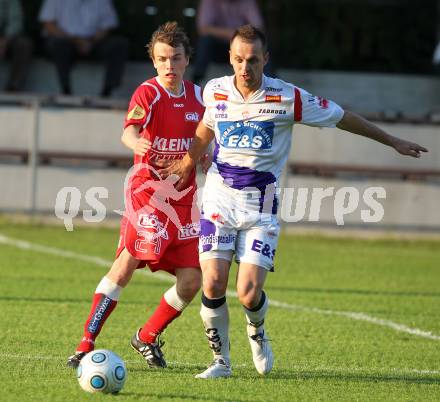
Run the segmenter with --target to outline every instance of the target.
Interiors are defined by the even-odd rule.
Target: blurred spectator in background
[[[196,49],[196,55],[194,64],[193,81],[199,83],[204,77],[210,62],[213,60],[220,62],[228,62],[229,46],[229,41],[237,27],[248,24],[251,24],[256,27],[262,29],[264,28],[263,20],[256,0],[201,0],[197,12],[197,28],[199,37]]]
[[[5,90],[9,92],[16,92],[23,89],[28,72],[32,53],[32,44],[31,40],[23,35],[23,15],[21,5],[19,0],[0,0],[0,60],[10,59],[9,75],[6,84]]]
[[[120,85],[125,63],[128,57],[128,42],[125,38],[111,35],[111,30],[118,26],[118,19],[111,0],[45,0],[40,11],[39,19],[43,24],[47,52],[55,63],[61,87],[63,94],[71,94],[70,72],[76,57],[103,60],[106,65],[106,71],[101,96],[106,97],[110,96],[113,89]]]
[[[437,72],[440,72],[440,0],[437,0],[437,20],[436,18],[437,24],[437,45],[434,51],[433,58],[433,63],[434,67]]]

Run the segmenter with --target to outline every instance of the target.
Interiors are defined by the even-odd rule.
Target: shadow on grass
[[[322,370],[313,371],[287,370],[277,370],[264,379],[267,381],[290,380],[310,380],[323,379],[352,382],[363,382],[368,383],[372,382],[381,383],[390,383],[394,382],[398,383],[415,384],[429,384],[440,385],[440,376],[428,375],[393,374],[381,373],[361,373],[357,372],[347,373],[349,372],[340,373],[330,370],[326,371]]]
[[[199,372],[206,370],[206,365],[200,365],[194,364],[189,367],[187,366],[168,366],[165,370],[161,369],[151,369],[143,366],[139,367],[135,367],[129,366],[129,372],[146,373],[150,376],[165,377],[179,375],[184,375],[195,376]]]
[[[206,369],[206,365],[200,365],[194,364],[194,366],[188,367],[170,366],[165,370],[154,370],[143,367],[130,367],[129,372],[145,373],[154,381],[158,383],[166,378],[167,381],[174,378],[178,378],[187,377],[187,382],[191,382],[193,386],[192,390],[187,387],[177,393],[160,391],[143,393],[137,392],[123,392],[117,397],[122,397],[138,398],[144,400],[152,399],[157,400],[195,401],[232,402],[244,402],[250,399],[241,399],[234,396],[229,397],[222,395],[217,397],[210,393],[208,397],[202,395],[202,392],[196,384],[216,386],[220,387],[224,384],[234,381],[234,377],[230,378],[210,380],[200,380],[193,378],[196,374]]]
[[[440,297],[440,293],[436,292],[416,292],[394,291],[381,291],[354,289],[336,289],[314,288],[300,288],[288,287],[266,286],[265,289],[270,290],[284,292],[312,293],[344,294],[360,295],[375,296],[385,296],[408,297],[406,296],[415,297]]]
[[[242,402],[249,401],[249,399],[239,399],[235,397],[228,398],[224,396],[216,398],[215,396],[210,395],[209,398],[198,395],[194,392],[185,394],[184,392],[180,393],[164,393],[160,392],[156,393],[144,393],[122,392],[118,395],[118,399],[126,397],[134,398],[132,397],[138,398],[142,400],[148,400],[153,397],[156,400],[171,400],[182,401],[186,400],[193,401],[208,401],[221,402],[225,401],[238,402]]]
[[[0,296],[0,301],[28,302],[52,303],[55,304],[65,303],[80,304],[91,304],[91,297],[86,299],[80,298],[67,298],[45,297],[34,297],[12,296]],[[123,303],[125,305],[138,305],[147,306],[157,304],[157,302],[151,301],[150,302],[142,301],[124,300]]]

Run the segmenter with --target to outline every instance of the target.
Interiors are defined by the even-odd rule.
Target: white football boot
[[[216,378],[221,378],[230,377],[232,374],[232,370],[230,365],[223,359],[219,358],[214,360],[211,364],[205,371],[201,373],[196,375],[195,378],[205,379]]]
[[[274,359],[271,346],[270,341],[266,336],[263,325],[256,327],[251,324],[247,324],[247,332],[252,352],[253,360],[256,369],[259,374],[263,375],[267,374],[271,371],[273,367]]]

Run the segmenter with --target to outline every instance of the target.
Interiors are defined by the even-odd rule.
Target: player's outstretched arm
[[[343,117],[337,125],[337,128],[372,139],[381,143],[392,147],[401,154],[418,158],[421,156],[421,152],[429,152],[426,148],[414,143],[400,139],[389,134],[371,122],[365,119],[353,112],[345,111]]]
[[[151,142],[146,138],[140,137],[139,132],[141,126],[137,125],[130,125],[124,129],[121,139],[123,144],[134,152],[134,154],[142,157],[147,153],[151,146]]]
[[[182,189],[187,181],[193,168],[195,167],[197,162],[203,154],[214,137],[214,132],[201,121],[198,126],[194,138],[188,151],[182,159],[174,161],[164,160],[159,160],[155,161],[155,165],[162,168],[157,171],[163,179],[173,174],[178,176],[179,180],[176,184],[176,189]]]

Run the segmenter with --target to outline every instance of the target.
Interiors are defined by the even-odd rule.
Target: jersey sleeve
[[[212,114],[213,105],[212,102],[214,98],[213,95],[213,88],[212,81],[211,81],[206,84],[206,85],[203,91],[203,104],[205,105],[205,109],[204,113],[203,120],[204,125],[212,130],[214,130],[215,122],[214,117]]]
[[[157,100],[154,96],[156,94],[153,94],[154,88],[152,92],[146,85],[142,85],[137,88],[133,94],[129,104],[128,111],[125,118],[124,125],[124,129],[131,125],[137,125],[144,126],[148,121],[150,117],[152,106]],[[157,97],[159,96],[157,93]]]
[[[294,122],[317,127],[335,127],[342,118],[344,114],[344,110],[336,103],[330,100],[317,96],[315,96],[300,88],[294,86]]]

